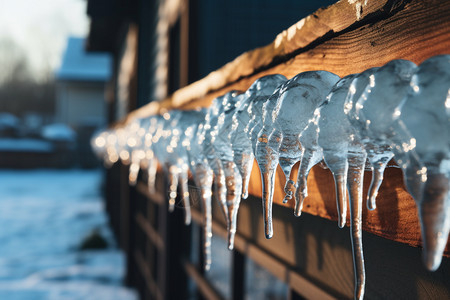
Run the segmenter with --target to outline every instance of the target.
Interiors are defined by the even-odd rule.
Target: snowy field
[[[125,261],[122,254],[114,245],[111,233],[107,226],[107,221],[99,189],[102,174],[98,171],[70,170],[34,170],[28,171],[0,170],[0,299],[13,300],[17,299],[32,300],[46,299],[65,300],[79,299],[88,300],[132,300],[137,299],[136,294],[131,290],[121,286],[123,277]],[[107,250],[80,251],[79,247],[84,237],[97,228],[107,239],[110,246]]]

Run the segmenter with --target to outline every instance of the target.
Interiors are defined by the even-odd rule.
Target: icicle
[[[231,130],[228,136],[232,149],[232,153],[233,159],[241,175],[243,183],[242,184],[242,198],[245,199],[248,197],[248,185],[249,185],[254,156],[251,147],[251,143],[244,132],[244,128],[250,119],[249,115],[246,113],[246,109],[249,103],[246,98],[241,103],[237,111],[233,114]]]
[[[402,128],[393,139],[396,158],[404,170],[405,180],[408,188],[415,199],[418,209],[422,232],[423,250],[423,259],[426,267],[432,271],[438,268],[447,242],[450,226],[450,137],[450,55],[443,55],[431,58],[425,61],[419,66],[410,83],[408,93],[399,117],[399,127]]]
[[[172,111],[171,113],[165,112],[162,118],[160,118],[158,124],[152,139],[152,146],[154,154],[158,159],[166,173],[168,173],[169,195],[169,211],[172,212],[174,211],[177,195],[178,180],[180,169],[174,161],[175,156],[174,149],[178,141],[176,125],[180,115],[180,111]]]
[[[273,200],[273,182],[277,164],[279,162],[285,174],[287,183],[285,189],[288,193],[286,199],[292,197],[294,185],[290,181],[290,173],[293,165],[302,158],[302,149],[299,139],[301,132],[305,129],[315,110],[325,99],[326,95],[333,85],[340,78],[332,73],[324,71],[317,71],[300,73],[280,86],[270,98],[276,98],[276,101],[267,101],[263,108],[263,127],[258,135],[255,156],[262,174],[263,184],[263,209],[266,225],[265,224],[266,237],[270,238],[273,230],[271,220],[271,208]]]
[[[109,130],[104,130],[106,131],[97,132],[91,137],[90,142],[91,147],[96,157],[103,160],[104,164],[107,168],[111,167],[112,165],[111,161],[109,159],[108,150],[107,152],[109,145],[108,138],[110,134],[111,134]]]
[[[189,225],[191,221],[191,216],[190,201],[188,183],[188,173],[190,162],[188,151],[190,150],[190,139],[192,139],[192,135],[193,127],[203,120],[205,115],[204,111],[172,111],[172,122],[169,124],[172,129],[172,135],[168,145],[166,146],[168,163],[175,169],[178,174],[178,182],[180,186],[181,198],[183,202],[185,218],[185,224]]]
[[[279,95],[280,87],[278,87],[270,97],[263,103],[263,122],[262,127],[258,133],[260,123],[255,123],[253,128],[247,127],[246,129],[247,133],[251,140],[254,153],[261,174],[262,188],[262,206],[263,212],[265,237],[268,239],[272,238],[273,234],[272,215],[272,208],[274,188],[276,169],[277,168],[279,155],[278,150],[282,136],[280,132],[273,132],[272,120],[269,112],[275,107]],[[269,137],[272,133],[277,136],[271,138],[272,143],[269,143]],[[252,111],[252,105],[249,109],[250,114]]]
[[[353,257],[355,281],[355,290],[354,299],[363,299],[365,290],[365,273],[362,238],[362,226],[363,186],[363,180],[366,158],[366,154],[364,151],[358,152],[349,151],[348,156],[348,179],[347,183],[349,192],[350,216],[350,223]]]
[[[376,199],[378,192],[383,180],[384,175],[384,171],[388,163],[393,157],[394,155],[390,147],[386,145],[380,146],[380,147],[375,144],[368,142],[364,143],[368,157],[369,162],[371,163],[372,175],[371,183],[369,189],[367,197],[367,207],[370,211],[376,209]]]
[[[278,152],[279,143],[268,143],[270,133],[267,128],[263,127],[260,132],[257,138],[253,138],[252,143],[255,143],[255,157],[261,174],[262,188],[262,204],[265,228],[265,235],[268,240],[273,237],[272,215],[272,207],[274,188],[276,170],[279,156]],[[272,138],[273,141],[277,142],[281,140],[281,137],[278,132],[278,138]]]
[[[332,158],[346,155],[348,162],[348,175],[347,185],[349,190],[353,255],[355,272],[355,299],[362,299],[364,294],[365,278],[361,233],[362,186],[365,161],[367,156],[366,149],[370,149],[372,163],[379,161],[383,162],[381,169],[385,167],[383,159],[387,159],[391,154],[380,153],[379,157],[375,157],[376,151],[387,150],[382,148],[387,143],[381,139],[386,136],[386,129],[390,128],[389,116],[385,116],[384,110],[393,111],[397,102],[387,97],[380,101],[381,94],[393,93],[389,96],[401,96],[403,92],[401,88],[403,82],[407,81],[415,65],[405,61],[393,61],[370,75],[368,84],[357,100],[350,102],[344,102],[345,91],[349,86],[349,93],[354,95],[357,91],[354,85],[349,85],[353,79],[353,75],[346,77],[336,85],[329,97],[330,101],[321,111],[319,142],[324,150],[324,158],[331,170],[332,166],[327,161],[329,154]],[[335,112],[354,116],[353,123],[358,130],[351,126],[347,118],[337,117],[338,121],[334,125],[330,122],[331,116],[336,117]],[[344,139],[346,135],[347,143],[336,141],[336,145],[332,146],[333,139]],[[339,149],[337,156],[328,152],[334,147]],[[365,138],[363,143],[360,137],[372,136],[370,140]],[[373,187],[374,191],[378,189],[378,185]],[[352,103],[352,107],[344,106]],[[354,115],[350,113],[354,107]],[[390,90],[395,87],[395,91]]]
[[[204,154],[210,167],[213,171],[214,175],[214,181],[215,194],[225,218],[227,219],[228,213],[226,198],[226,190],[225,175],[219,158],[217,155],[213,145],[217,136],[217,126],[219,114],[223,111],[222,101],[228,95],[224,95],[215,99],[214,99],[212,104],[209,108],[205,118],[205,124],[198,140],[199,145],[201,145]],[[227,229],[229,225],[227,221]]]
[[[302,150],[302,157],[297,178],[297,190],[295,196],[295,203],[294,216],[300,216],[304,200],[307,196],[307,179],[311,168],[323,160],[323,153],[322,149],[318,144],[318,132],[319,134],[318,122],[320,115],[319,108],[315,109],[313,118],[311,118],[305,130],[300,135],[300,142],[304,147]]]
[[[259,153],[258,165],[261,173],[262,181],[262,200],[263,212],[265,223],[265,236],[270,239],[273,235],[272,218],[272,204],[275,175],[276,168],[278,163],[278,159],[275,160],[274,153],[271,148],[266,147],[270,127],[263,128],[264,118],[269,118],[269,114],[264,112],[271,109],[265,109],[266,106],[273,107],[277,100],[278,90],[278,86],[287,79],[281,75],[270,75],[261,78],[252,85],[246,93],[254,95],[246,111],[250,115],[250,120],[244,130],[250,140],[254,156]],[[260,119],[262,114],[263,120]]]
[[[143,140],[145,133],[145,129],[141,126],[145,123],[143,119],[135,119],[131,124],[127,126],[126,135],[126,144],[125,148],[129,154],[130,158],[129,159],[130,164],[129,169],[129,177],[128,175],[129,184],[132,186],[136,185],[138,174],[141,166],[141,162],[145,159],[145,152],[143,148]]]
[[[279,146],[273,143],[268,143],[267,138],[263,133],[258,140],[256,146],[256,156],[262,179],[262,200],[263,212],[265,227],[265,235],[267,239],[271,239],[273,235],[272,216],[272,210],[275,176],[279,155],[277,151]],[[276,141],[282,139],[280,137],[272,139]]]
[[[117,128],[115,131],[115,135],[117,139],[116,143],[114,143],[115,151],[113,152],[117,153],[118,157],[122,163],[122,164],[127,165],[131,164],[130,163],[130,154],[128,150],[127,143],[126,129],[122,128]]]
[[[287,80],[283,75],[276,74],[262,77],[256,80],[245,93],[240,96],[240,103],[232,118],[232,125],[229,137],[232,148],[233,159],[241,175],[243,183],[242,192],[242,198],[246,199],[248,196],[248,187],[254,159],[254,152],[256,141],[252,144],[251,134],[254,129],[256,135],[262,127],[261,117],[262,115],[262,106],[279,84]]]
[[[191,221],[191,214],[190,201],[188,183],[188,177],[187,164],[184,169],[184,165],[179,175],[179,181],[182,199],[184,208],[185,220],[185,225],[190,225]]]
[[[171,166],[169,169],[168,175],[169,191],[169,212],[173,212],[175,208],[175,206],[177,195],[178,180],[179,172],[178,168],[175,166]]]
[[[146,132],[144,136],[144,142],[145,152],[147,164],[147,184],[149,193],[152,194],[156,193],[156,180],[157,166],[157,162],[153,148],[153,140],[156,139],[156,132],[158,128],[158,120],[161,120],[161,117],[157,116],[153,116],[148,119],[149,124]]]
[[[232,209],[236,209],[240,206],[232,202],[240,202],[240,196],[242,192],[242,182],[238,182],[239,191],[235,190],[237,188],[236,179],[232,173],[226,174],[224,167],[224,163],[234,165],[231,146],[228,139],[228,132],[227,128],[231,127],[231,120],[232,114],[230,114],[225,124],[225,113],[233,110],[238,100],[236,91],[231,91],[224,95],[215,99],[206,116],[203,144],[203,150],[209,164],[215,175],[214,181],[216,196],[220,204],[227,223],[227,229],[229,233],[229,241],[228,239],[229,248],[233,248],[232,240],[234,240],[233,225],[233,215],[237,213],[229,210],[230,205]],[[228,195],[229,193],[238,193],[238,195],[232,201]],[[242,181],[242,179],[239,175],[239,180]],[[228,191],[233,189],[233,192]]]
[[[318,142],[323,151],[324,160],[333,175],[335,183],[336,200],[338,213],[338,225],[341,229],[346,225],[347,201],[346,191],[348,168],[347,156],[350,146],[357,144],[362,152],[362,145],[357,133],[344,112],[344,104],[349,87],[355,75],[349,75],[336,83],[327,97],[327,104],[318,109],[315,114],[319,118],[318,123],[319,131]]]
[[[140,165],[140,161],[136,152],[134,151],[132,151],[131,156],[131,163],[129,169],[129,174],[128,179],[130,186],[135,186],[137,182],[137,179],[140,168],[139,163]]]
[[[350,75],[340,80],[333,88],[327,98],[327,104],[321,107],[320,111],[319,126],[319,134],[318,141],[323,150],[324,159],[327,165],[333,174],[335,181],[339,219],[338,223],[341,228],[345,225],[346,212],[345,187],[345,182],[349,191],[350,215],[350,223],[355,279],[355,299],[363,299],[365,287],[365,273],[362,242],[362,208],[363,178],[367,154],[364,149],[361,140],[344,112],[344,105],[348,89],[355,75]]]
[[[232,129],[232,118],[240,103],[243,95],[238,92],[232,91],[225,96],[222,101],[222,105],[223,109],[218,117],[216,136],[212,145],[217,156],[219,157],[224,173],[226,188],[226,196],[228,235],[228,247],[230,250],[234,248],[234,239],[236,231],[236,226],[238,210],[240,204],[242,192],[242,178],[233,159],[233,152],[229,136]]]
[[[411,62],[403,60],[394,60],[382,67],[370,69],[357,76],[350,88],[350,92],[347,97],[346,104],[352,106],[352,111],[349,115],[351,121],[357,129],[361,137],[368,156],[372,171],[372,179],[367,198],[367,205],[368,209],[372,210],[376,208],[376,197],[383,178],[383,173],[389,160],[394,156],[385,133],[392,129],[386,129],[394,120],[399,111],[394,108],[404,101],[406,87],[416,66]],[[380,106],[384,106],[381,110],[384,112],[380,114]]]
[[[195,183],[200,190],[200,196],[202,205],[203,221],[203,242],[204,240],[203,248],[205,260],[204,269],[209,271],[211,263],[211,249],[212,227],[212,218],[211,205],[212,187],[213,173],[204,155],[202,145],[204,137],[204,124],[200,122],[200,118],[205,120],[205,118],[206,110],[199,111],[199,123],[193,123],[192,127],[186,129],[185,134],[186,147],[191,171],[194,176]]]
[[[312,147],[304,149],[298,173],[297,182],[297,188],[295,196],[295,205],[294,216],[300,216],[303,205],[304,199],[308,196],[307,189],[307,179],[310,171],[314,166],[322,161],[323,157],[323,150],[319,147]]]
[[[157,163],[156,159],[152,159],[150,160],[149,160],[147,172],[147,182],[149,193],[152,194],[156,193],[156,179],[157,167]]]
[[[321,160],[321,154],[317,153],[319,157],[315,156],[317,148],[317,131],[313,128],[304,134],[303,139],[301,137],[313,116],[315,109],[324,102],[327,93],[339,78],[338,76],[329,72],[321,71],[305,72],[298,75],[291,79],[281,90],[278,100],[277,106],[273,116],[274,123],[274,127],[280,129],[283,137],[281,142],[280,151],[280,164],[286,177],[286,183],[285,190],[287,193],[285,200],[291,199],[295,190],[295,186],[290,178],[290,174],[293,166],[297,161],[302,161],[302,157],[304,153],[308,153],[308,159],[301,167],[300,179],[303,175],[306,181],[307,174],[312,167]],[[306,194],[306,184],[303,184],[301,193]]]
[[[213,174],[212,170],[205,164],[200,163],[195,165],[195,181],[197,186],[200,187],[200,194],[202,203],[203,213],[203,237],[204,245],[203,243],[204,259],[204,269],[208,271],[210,268],[212,260],[211,250],[212,228],[212,215],[211,200],[212,190],[211,190]]]
[[[173,212],[175,208],[176,200],[178,196],[178,185],[180,173],[181,171],[179,166],[177,163],[177,155],[175,151],[178,144],[179,132],[177,127],[178,121],[181,116],[181,112],[176,110],[170,112],[170,119],[166,122],[164,127],[165,131],[164,138],[164,142],[162,145],[164,153],[163,165],[168,172],[169,190],[169,212]]]
[[[237,228],[237,217],[240,201],[242,190],[242,179],[238,170],[235,165],[233,161],[229,161],[224,163],[224,168],[225,180],[227,184],[227,193],[226,197],[227,201],[227,212],[228,236],[228,247],[231,251],[234,247],[234,241],[235,235]]]
[[[279,144],[268,143],[270,135],[272,131],[272,121],[269,113],[276,104],[278,97],[280,88],[278,87],[274,92],[262,105],[263,113],[263,124],[256,122],[251,129],[249,125],[246,129],[247,134],[251,139],[253,151],[259,167],[261,175],[262,187],[262,205],[265,229],[265,238],[269,239],[273,236],[272,213],[272,207],[276,169],[278,164],[278,150],[281,137],[278,131],[278,138],[271,138]],[[252,107],[249,107],[249,114],[251,112]]]
[[[285,198],[283,199],[283,203],[287,203],[293,196],[296,191],[295,182],[290,179],[291,171],[293,167],[297,162],[301,160],[303,150],[299,141],[298,135],[287,134],[289,135],[283,135],[282,142],[279,147],[279,154],[280,152],[279,160],[279,164],[285,176],[286,181],[284,189],[285,194]]]

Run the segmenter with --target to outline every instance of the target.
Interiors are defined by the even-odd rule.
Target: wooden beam
[[[440,54],[449,54],[450,47],[450,1],[424,0],[400,1],[340,1],[326,9],[321,9],[279,34],[273,42],[266,46],[243,54],[228,64],[199,81],[179,90],[163,101],[158,103],[154,102],[129,115],[125,122],[137,117],[144,117],[172,108],[188,109],[209,106],[214,98],[231,90],[245,90],[258,78],[265,75],[278,73],[290,78],[301,72],[313,70],[326,70],[342,76],[363,71],[371,67],[381,66],[393,59],[408,59],[418,64],[430,57]],[[400,169],[390,168],[385,171],[385,178],[377,199],[377,210],[369,212],[364,208],[363,215],[363,229],[380,236],[414,246],[421,246],[420,230],[414,201],[406,190]],[[329,171],[316,166],[309,175],[308,186],[309,197],[305,200],[303,212],[333,220],[337,220],[333,180]],[[275,190],[275,204],[293,207],[293,203],[282,204],[284,180],[284,176],[279,169]],[[261,197],[261,182],[258,168],[255,164],[251,179],[250,194]],[[366,193],[371,174],[366,172],[365,177],[364,193]],[[444,255],[450,255],[450,245],[448,244]]]
[[[163,240],[159,234],[144,216],[142,213],[138,212],[135,216],[135,217],[136,222],[151,242],[158,250],[163,251],[164,251],[165,247]]]
[[[149,192],[148,187],[145,183],[139,181],[136,185],[136,189],[139,193],[143,195],[149,200],[158,205],[161,205],[166,201],[164,196],[160,193],[159,192],[151,193]]]
[[[155,280],[153,279],[152,274],[142,254],[139,250],[134,251],[134,256],[135,262],[138,267],[138,269],[146,283],[145,285],[155,300],[162,300],[163,298],[162,294]]]
[[[158,113],[161,109],[186,108],[208,106],[214,98],[232,89],[244,90],[249,87],[254,80],[264,75],[278,73],[290,78],[301,72],[312,70],[326,70],[342,76],[362,71],[371,67],[380,66],[393,59],[402,58],[418,63],[434,55],[448,53],[450,42],[450,21],[448,17],[450,10],[450,1],[423,0],[408,1],[404,0],[394,1],[384,1],[340,1],[329,7],[319,10],[298,22],[278,35],[271,44],[242,54],[234,60],[200,80],[180,89],[161,102],[153,102],[131,113],[124,122],[139,117],[143,117]]]
[[[183,264],[185,270],[189,277],[194,280],[195,283],[198,289],[202,295],[205,299],[214,300],[223,300],[223,298],[205,278],[206,277],[202,276],[195,266],[187,261],[186,260]]]
[[[235,249],[258,264],[263,267],[280,280],[284,282],[300,295],[308,299],[337,299],[313,283],[299,273],[291,269],[288,264],[268,253],[253,243],[243,236],[237,233],[235,239]],[[213,233],[219,235],[222,239],[227,239],[227,232],[226,227],[217,221],[213,220],[212,227]],[[201,225],[201,215],[199,211],[193,208],[192,213],[192,220]]]

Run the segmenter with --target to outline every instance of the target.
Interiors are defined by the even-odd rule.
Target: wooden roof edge
[[[193,83],[178,90],[162,101],[154,101],[130,113],[125,119],[116,124],[125,124],[137,117],[144,117],[159,113],[161,108],[180,108],[186,106],[190,103],[204,97],[210,93],[221,89],[238,81],[289,59],[303,49],[307,48],[332,32],[335,35],[356,25],[360,26],[373,21],[374,16],[385,14],[389,15],[395,12],[395,8],[399,7],[409,1],[397,0],[370,1],[366,0],[342,0],[325,8],[320,8],[315,12],[299,21],[277,35],[273,42],[267,45],[244,53],[222,67],[212,72],[205,77]]]

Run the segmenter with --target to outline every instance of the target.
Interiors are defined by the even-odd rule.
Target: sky
[[[44,73],[56,70],[60,65],[63,52],[65,48],[68,35],[86,37],[89,25],[89,20],[86,14],[86,0],[0,0],[0,41],[7,41],[6,44],[14,43],[23,49],[35,77],[44,76]],[[0,44],[0,56],[5,53],[5,42]]]

